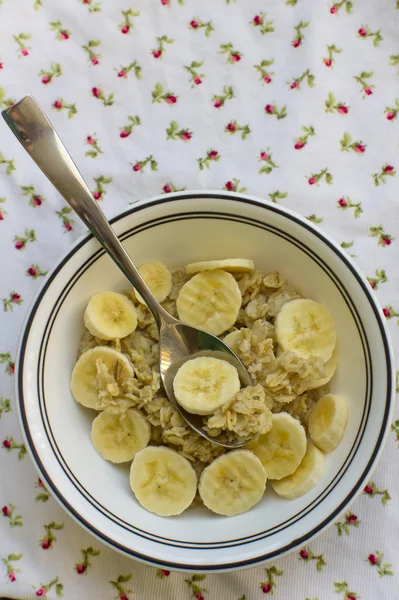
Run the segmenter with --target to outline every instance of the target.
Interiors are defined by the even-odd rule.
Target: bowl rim
[[[371,475],[380,457],[389,433],[389,426],[394,406],[394,366],[393,352],[387,326],[382,317],[382,310],[366,278],[348,254],[332,239],[312,223],[292,210],[251,195],[215,190],[190,190],[154,196],[134,203],[108,221],[112,224],[143,209],[163,203],[200,198],[235,201],[243,205],[248,204],[277,213],[292,220],[312,233],[333,250],[349,269],[360,285],[370,304],[377,322],[385,352],[385,363],[387,371],[387,389],[384,416],[373,452],[362,474],[346,497],[333,512],[300,538],[294,540],[278,550],[235,562],[206,566],[174,563],[157,559],[134,551],[120,544],[95,527],[78,513],[53,483],[38,455],[31,437],[27,420],[24,415],[23,380],[24,368],[24,354],[30,328],[42,299],[51,283],[63,267],[78,250],[95,237],[90,231],[84,233],[64,252],[44,278],[30,305],[22,327],[16,357],[15,393],[18,417],[24,440],[30,456],[41,477],[46,483],[52,495],[67,513],[87,531],[115,550],[146,563],[159,567],[166,566],[175,570],[195,572],[219,572],[251,566],[282,556],[302,544],[318,535],[333,523],[336,517],[351,504],[361,492],[362,485]]]

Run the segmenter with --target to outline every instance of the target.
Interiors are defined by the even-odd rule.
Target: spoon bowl
[[[152,294],[107,220],[99,205],[94,199],[85,181],[48,118],[33,97],[29,95],[1,113],[14,134],[31,157],[46,176],[90,230],[144,300],[154,317],[159,330],[160,372],[166,394],[170,402],[192,429],[213,443],[229,448],[237,448],[247,443],[248,439],[227,440],[223,434],[213,437],[206,432],[201,417],[187,412],[178,404],[173,391],[173,379],[179,367],[187,360],[199,354],[213,356],[215,352],[237,368],[241,382],[245,386],[252,385],[252,381],[243,364],[227,345],[216,337],[198,329],[184,324],[167,313]]]

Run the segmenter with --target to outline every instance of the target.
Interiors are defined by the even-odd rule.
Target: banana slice
[[[169,516],[181,514],[192,502],[196,494],[197,486],[197,477],[194,469],[188,460],[173,450],[164,446],[150,446],[137,453],[131,466],[130,475],[130,485],[139,503],[147,510],[160,516]]]
[[[111,340],[123,338],[132,333],[137,328],[137,314],[134,304],[123,294],[108,291],[104,291],[96,294],[91,298],[86,308],[84,315],[84,322],[86,327],[93,336],[106,340]]]
[[[178,297],[176,307],[181,321],[215,335],[219,335],[234,325],[241,305],[242,299],[238,285],[233,276],[225,271],[215,270],[200,273],[191,278],[181,289]]]
[[[336,331],[333,319],[329,311],[324,305],[309,299],[296,299],[285,304],[277,314],[275,322],[275,328],[277,341],[284,350],[292,351],[305,360],[311,357],[320,357],[325,363],[331,356],[336,343]]]
[[[172,275],[168,268],[162,262],[149,262],[142,265],[138,270],[151,292],[158,302],[163,302],[169,295],[172,289]],[[139,293],[135,291],[136,299],[142,304],[146,304]]]
[[[272,481],[271,484],[276,493],[280,496],[287,499],[292,499],[300,497],[308,492],[318,483],[324,472],[324,454],[315,446],[310,442],[308,442],[306,454],[305,455],[296,471],[291,475],[279,480]]]
[[[327,384],[331,380],[335,373],[337,367],[338,359],[337,352],[336,348],[335,348],[330,359],[324,364],[325,376],[317,380],[312,381],[306,385],[306,390],[310,390],[318,388]]]
[[[268,433],[261,435],[246,446],[250,450],[259,458],[266,471],[268,478],[279,480],[295,472],[304,456],[306,451],[306,434],[304,429],[300,422],[287,413],[272,414],[272,428]]]
[[[98,346],[83,353],[79,358],[72,372],[70,385],[72,394],[76,401],[86,407],[96,410],[101,410],[101,405],[98,396],[98,389],[96,385],[97,367],[97,361],[100,360],[107,366],[109,372],[118,375],[118,378],[129,378],[133,377],[133,368],[126,356],[119,352],[107,346]]]
[[[97,452],[106,460],[116,463],[121,463],[133,460],[135,454],[147,446],[149,442],[151,434],[151,427],[145,416],[139,411],[135,409],[129,409],[125,412],[120,414],[109,414],[105,412],[100,413],[94,420],[92,424],[91,436],[92,442]]]
[[[347,421],[348,411],[348,406],[346,400],[341,396],[331,394],[327,394],[318,400],[309,417],[308,428],[311,438],[318,447],[325,452],[330,452],[338,445],[343,435]]]
[[[222,455],[205,468],[201,475],[199,485],[199,493],[205,505],[214,512],[221,515],[232,516],[246,512],[261,500],[266,486],[267,476],[261,462],[253,453],[246,450],[235,450]]]
[[[237,369],[226,361],[210,357],[200,357],[187,361],[179,368],[173,382],[175,396],[180,405],[187,411],[193,414],[206,415],[212,414],[218,409],[231,401],[240,388],[240,382]]]
[[[241,259],[237,258],[235,259],[228,259],[197,262],[186,265],[185,269],[187,274],[195,274],[200,272],[220,269],[232,273],[245,273],[254,270],[254,262],[249,259]]]

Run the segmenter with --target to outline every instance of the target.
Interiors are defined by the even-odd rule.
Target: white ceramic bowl
[[[219,571],[248,566],[276,557],[303,544],[330,524],[363,487],[381,452],[393,404],[393,361],[382,313],[366,280],[344,252],[309,222],[281,207],[246,196],[215,192],[182,192],[135,205],[113,221],[113,226],[136,264],[158,258],[173,268],[193,261],[232,257],[251,257],[260,271],[278,270],[305,295],[326,304],[334,315],[338,337],[339,366],[331,387],[333,391],[345,395],[350,405],[348,424],[342,441],[336,450],[327,456],[325,474],[316,487],[303,497],[290,501],[279,499],[269,487],[262,501],[247,513],[230,518],[220,517],[202,507],[187,511],[179,517],[161,518],[146,511],[136,501],[129,487],[128,466],[116,466],[103,460],[95,451],[90,440],[90,426],[95,413],[74,402],[69,389],[69,382],[83,328],[83,311],[90,297],[101,289],[122,290],[127,282],[112,261],[89,233],[77,242],[47,277],[34,302],[26,322],[19,349],[17,387],[20,419],[28,447],[42,478],[61,504],[82,526],[115,549],[151,564],[178,570]]]

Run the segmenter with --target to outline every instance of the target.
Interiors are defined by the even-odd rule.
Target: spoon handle
[[[153,314],[159,327],[162,319],[171,320],[171,318],[153,296],[107,220],[98,203],[94,198],[82,176],[51,123],[33,96],[27,95],[17,103],[2,112],[3,117],[14,134],[45,175],[77,214],[115,262],[130,282],[143,298]]]

